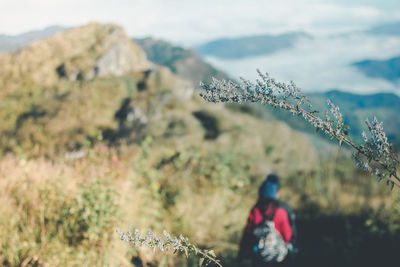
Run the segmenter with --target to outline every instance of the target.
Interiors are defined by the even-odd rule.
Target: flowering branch
[[[213,78],[210,84],[199,83],[203,91],[200,96],[207,101],[215,103],[221,102],[226,103],[259,103],[288,111],[294,115],[301,116],[319,131],[323,132],[330,137],[331,140],[336,139],[341,147],[343,143],[348,145],[355,150],[353,157],[356,166],[373,173],[377,176],[379,180],[385,179],[387,183],[391,188],[395,185],[400,187],[400,179],[397,173],[399,162],[388,141],[386,135],[383,130],[383,123],[374,118],[371,124],[367,118],[366,123],[370,137],[363,131],[362,135],[364,143],[358,146],[353,142],[348,133],[349,127],[344,124],[342,115],[338,107],[328,100],[328,104],[330,113],[326,112],[324,118],[318,116],[319,111],[314,109],[308,99],[294,83],[287,84],[278,82],[273,78],[269,77],[268,73],[264,74],[258,70],[259,79],[254,84],[248,80],[242,79],[243,84],[238,84],[231,81],[219,80]]]
[[[179,238],[175,236],[172,237],[165,229],[163,233],[165,238],[155,236],[153,232],[149,228],[146,235],[142,236],[139,230],[137,228],[133,234],[129,231],[125,233],[119,230],[116,231],[120,236],[121,240],[129,243],[136,247],[144,246],[150,248],[159,248],[160,251],[165,251],[172,250],[173,253],[182,252],[188,257],[190,253],[194,253],[200,257],[199,262],[200,267],[204,265],[206,266],[211,263],[213,263],[220,267],[222,267],[213,250],[204,250],[200,249],[193,244],[191,244],[187,238],[180,235]]]

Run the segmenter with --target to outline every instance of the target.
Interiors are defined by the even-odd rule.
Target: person
[[[292,254],[296,251],[295,246],[295,242],[297,238],[297,230],[295,224],[295,215],[290,206],[286,203],[278,200],[279,190],[279,177],[275,174],[269,174],[266,179],[259,188],[258,196],[258,200],[251,210],[242,237],[239,248],[238,258],[239,262],[243,261],[245,259],[249,259],[253,262],[252,266],[272,266],[276,265],[280,266],[288,263]],[[268,219],[274,221],[274,226],[286,245],[289,256],[285,256],[283,261],[279,262],[275,260],[269,263],[266,263],[260,259],[256,252],[258,239],[255,235],[254,231]]]

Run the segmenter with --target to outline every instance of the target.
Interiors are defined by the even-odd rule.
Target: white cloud
[[[285,82],[292,80],[305,91],[323,91],[333,89],[338,89],[360,93],[382,92],[385,91],[400,93],[399,88],[399,84],[395,85],[384,80],[369,78],[365,76],[354,67],[350,63],[367,59],[385,59],[400,55],[400,38],[367,36],[362,34],[356,35],[353,34],[348,36],[322,37],[311,40],[305,39],[299,42],[294,48],[268,55],[257,57],[238,60],[223,60],[211,57],[207,58],[210,63],[237,78],[241,76],[253,80],[257,77],[255,69],[258,68],[264,72],[268,72],[275,78]]]
[[[342,2],[326,0],[252,0],[245,1],[233,0],[204,0],[200,1],[178,0],[117,0],[111,1],[95,0],[0,0],[0,33],[14,34],[55,24],[75,26],[93,20],[104,22],[115,22],[125,27],[131,36],[141,36],[152,35],[188,45],[223,36],[233,36],[301,30],[306,30],[314,32],[339,31],[361,28],[392,16],[396,10],[381,10],[377,7],[360,3],[349,5],[353,0]]]
[[[361,18],[371,19],[372,18],[376,18],[383,14],[382,13],[382,12],[375,8],[369,7],[358,7],[354,9],[354,15]]]

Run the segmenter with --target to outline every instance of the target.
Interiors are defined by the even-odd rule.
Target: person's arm
[[[292,230],[289,221],[288,215],[284,209],[282,208],[278,208],[275,215],[274,220],[274,221],[276,228],[283,238],[285,242],[286,243],[287,243],[291,240],[292,236]]]
[[[297,239],[297,229],[295,221],[296,217],[294,212],[293,210],[287,203],[280,201],[279,203],[282,208],[286,211],[288,216],[290,225],[292,230],[292,237],[290,241],[290,243],[292,243],[294,245]]]
[[[254,208],[253,208],[250,213],[248,218],[246,226],[243,232],[242,238],[239,246],[238,259],[241,260],[250,257],[254,237],[253,238],[252,232],[254,228],[254,221],[255,217],[254,212]]]

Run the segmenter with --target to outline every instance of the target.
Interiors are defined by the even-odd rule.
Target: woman
[[[285,253],[279,258],[269,263],[265,263],[259,256],[257,252],[259,248],[257,243],[259,242],[258,238],[255,234],[255,230],[260,228],[266,220],[273,221],[273,225],[286,245],[290,242],[293,233],[290,224],[288,215],[285,209],[280,206],[280,202],[278,201],[279,185],[279,180],[278,176],[274,174],[270,174],[262,184],[259,189],[259,198],[257,202],[250,212],[240,245],[238,258],[241,260],[249,257],[253,262],[253,266],[268,266],[279,265],[282,258],[287,252],[287,247]]]

